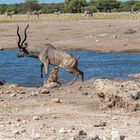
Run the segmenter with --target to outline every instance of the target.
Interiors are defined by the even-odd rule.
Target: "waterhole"
[[[128,74],[136,73],[140,73],[140,54],[120,53],[99,53],[92,51],[67,51],[70,53],[80,57],[79,62],[79,69],[84,72],[85,76],[85,80],[89,80],[93,78],[105,78],[124,79],[122,80],[128,79]],[[40,69],[40,62],[38,59],[28,58],[27,57],[21,58],[16,58],[17,50],[6,50],[4,51],[0,51],[0,81],[4,81],[3,80],[7,83],[12,83],[19,84],[23,86],[29,86],[33,87],[40,86],[42,85],[44,80],[48,80],[47,79],[44,72],[44,77],[42,80],[39,73]],[[62,69],[59,69],[58,77],[61,82],[64,83],[71,81],[73,79],[73,75],[66,72]],[[80,76],[78,80],[82,80],[80,78]]]

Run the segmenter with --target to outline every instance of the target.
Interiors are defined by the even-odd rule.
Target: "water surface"
[[[85,76],[85,80],[88,80],[92,78],[109,78],[124,79],[128,79],[128,74],[135,73],[140,73],[140,54],[120,53],[97,53],[93,51],[67,51],[77,56],[80,56],[79,62],[79,66],[80,70],[84,72]],[[40,62],[38,59],[28,58],[27,57],[23,58],[17,58],[16,55],[17,51],[15,50],[7,50],[5,51],[0,51],[0,81],[4,80],[9,83],[16,83],[25,86],[39,86],[43,84],[43,81],[47,79],[44,73],[44,79],[40,79],[40,73],[39,75],[40,67]],[[59,78],[61,82],[67,82],[72,80],[73,79],[73,75],[68,73],[61,69],[59,71]],[[79,80],[81,80],[80,77]]]

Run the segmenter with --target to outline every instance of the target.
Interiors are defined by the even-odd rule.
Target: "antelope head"
[[[29,25],[28,23],[24,31],[25,38],[24,36],[23,42],[22,40],[21,42],[21,37],[19,33],[19,26],[17,26],[17,30],[18,40],[18,45],[17,43],[19,50],[17,54],[17,57],[23,57],[29,55],[28,48],[27,50],[28,44],[26,41],[27,37],[27,33],[26,32],[29,26]]]

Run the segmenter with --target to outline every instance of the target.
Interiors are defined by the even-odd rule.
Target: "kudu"
[[[48,71],[49,65],[50,64],[63,68],[66,71],[70,73],[74,74],[74,78],[72,82],[70,83],[73,84],[75,82],[79,75],[82,77],[82,81],[84,81],[84,73],[78,69],[78,57],[71,55],[73,54],[66,53],[66,52],[56,48],[53,45],[49,44],[45,44],[44,46],[37,48],[33,48],[32,50],[29,46],[28,48],[28,43],[26,43],[27,35],[27,33],[26,32],[29,26],[28,24],[24,31],[25,37],[23,41],[21,43],[21,37],[19,33],[19,26],[17,26],[17,34],[19,39],[18,40],[18,45],[19,51],[17,55],[18,57],[22,57],[27,56],[27,57],[40,58],[38,59],[42,62],[40,68],[40,73],[41,79],[43,76],[42,71],[44,66],[45,68],[46,77],[48,75]]]

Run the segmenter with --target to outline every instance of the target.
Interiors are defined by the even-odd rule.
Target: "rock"
[[[56,103],[61,103],[61,100],[59,98],[55,98],[51,100]]]
[[[7,121],[6,124],[11,124],[11,121]]]
[[[75,135],[74,137],[74,140],[87,140],[87,133],[82,130],[80,130],[78,134],[79,135]]]
[[[88,92],[82,92],[83,95],[88,95]]]
[[[27,123],[24,119],[22,122],[22,124],[26,124]]]
[[[88,140],[101,140],[99,136],[100,135],[98,135],[94,132],[92,132],[89,136]]]
[[[43,90],[39,93],[42,94],[50,94],[50,91],[46,89],[41,89]]]
[[[16,93],[13,93],[9,96],[14,97],[18,96],[17,95]]]
[[[110,24],[106,24],[107,28],[108,27],[112,26]]]
[[[100,40],[96,40],[96,42],[100,42]]]
[[[22,96],[19,96],[16,98],[21,99],[22,99]]]
[[[35,117],[34,115],[33,120],[39,120],[39,119],[36,115]]]
[[[66,129],[65,128],[61,128],[59,131],[59,133],[67,133]]]
[[[134,95],[131,95],[131,97],[134,101],[140,99],[140,92],[138,92]]]
[[[4,93],[3,92],[0,88],[0,94]]]
[[[79,85],[78,88],[78,90],[81,90],[82,88],[83,87]]]
[[[4,50],[1,46],[0,49],[0,50]]]
[[[82,130],[78,132],[80,133],[77,135],[82,136],[84,136],[82,135],[87,136],[87,133]]]
[[[137,32],[135,29],[129,29],[123,33],[127,34],[133,34]]]
[[[123,44],[122,46],[127,46],[127,44]]]
[[[25,91],[21,91],[21,92],[18,93],[20,94],[26,94],[26,92]]]
[[[32,130],[32,135],[31,133],[32,140],[39,140],[40,138],[40,134],[34,132],[34,130]]]
[[[18,127],[21,125],[18,123],[15,125]]]
[[[18,122],[21,122],[21,119],[17,119]]]
[[[60,87],[60,84],[56,82],[46,83],[48,82],[44,81],[44,87],[47,88],[53,88]]]
[[[95,127],[102,127],[107,126],[107,122],[101,122],[101,123],[93,125]]]
[[[39,93],[37,92],[32,92],[27,96],[34,96],[34,97],[39,95]]]
[[[127,110],[131,112],[138,111],[140,109],[140,105],[136,103],[135,103],[131,104],[131,105],[127,107]]]
[[[128,77],[131,78],[140,79],[140,73],[136,73],[138,74],[129,74]]]
[[[114,128],[113,127],[111,133],[112,139],[110,140],[124,140],[125,138],[125,136],[121,135],[120,135],[119,131]]]
[[[9,88],[16,88],[20,85],[16,84],[13,84],[9,85]]]
[[[12,133],[15,134],[19,134],[19,130],[16,130]]]
[[[118,37],[116,36],[115,34],[113,37],[114,39]]]

